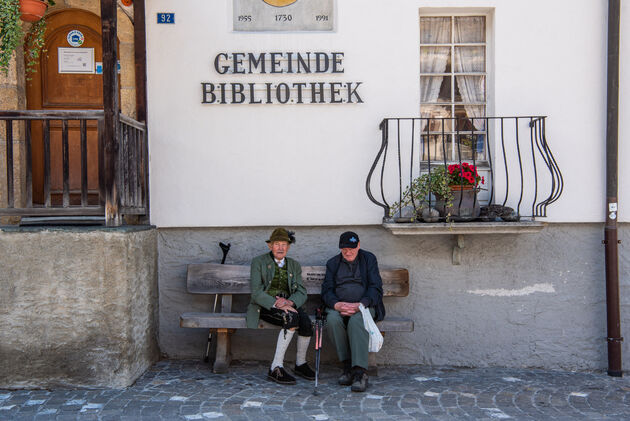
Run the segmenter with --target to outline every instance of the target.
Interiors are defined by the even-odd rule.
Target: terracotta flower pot
[[[450,185],[449,187],[453,192],[461,190],[472,190],[474,186],[470,185]]]
[[[40,20],[44,15],[46,11],[47,7],[47,3],[43,1],[39,0],[20,0],[20,4],[21,20],[28,22],[36,22]]]

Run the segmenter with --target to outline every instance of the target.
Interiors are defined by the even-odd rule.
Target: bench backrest
[[[251,293],[249,280],[251,267],[243,265],[233,265],[209,263],[201,264],[188,264],[187,289],[189,293],[198,294],[247,294]],[[383,283],[384,296],[404,297],[409,294],[409,275],[407,269],[396,269],[380,268],[380,272]],[[302,279],[309,295],[319,295],[321,291],[321,284],[325,275],[325,266],[302,266]]]

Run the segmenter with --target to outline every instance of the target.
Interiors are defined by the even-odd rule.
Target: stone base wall
[[[131,385],[159,356],[157,344],[157,320],[156,229],[128,227],[119,229],[30,229],[4,228],[0,232],[0,388],[41,388],[57,386],[82,387],[123,387]]]
[[[409,297],[385,299],[388,314],[409,317],[415,321],[415,331],[411,333],[390,333],[385,336],[385,345],[377,355],[378,364],[418,364],[429,365],[535,367],[567,369],[604,369],[607,365],[605,276],[604,265],[603,224],[550,224],[539,234],[499,235],[465,235],[460,265],[452,265],[452,251],[457,238],[451,235],[395,236],[380,226],[347,227],[360,235],[362,247],[375,253],[381,266],[404,267],[410,271],[410,293]],[[196,296],[186,293],[186,264],[198,262],[219,262],[222,254],[218,245],[220,241],[233,244],[226,262],[248,264],[251,258],[268,250],[265,242],[274,227],[258,228],[188,229],[160,229],[158,233],[160,306],[160,350],[173,358],[200,358],[205,350],[207,333],[204,329],[184,329],[179,327],[179,314],[188,311],[210,311],[214,297]],[[288,227],[296,231],[297,243],[292,246],[289,254],[305,265],[323,265],[327,258],[337,253],[338,236],[346,227]],[[239,330],[233,336],[232,352],[235,359],[272,361],[277,335],[274,331]],[[625,247],[630,235],[629,224],[621,224],[619,236],[623,241],[619,248],[622,337],[630,326],[630,254]],[[327,336],[324,342],[324,360],[336,359]],[[287,360],[295,360],[294,343],[287,353]],[[235,305],[237,311],[245,309],[246,298]],[[623,355],[630,355],[628,342],[623,343]]]

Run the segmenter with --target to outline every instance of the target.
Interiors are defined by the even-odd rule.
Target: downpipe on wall
[[[617,221],[618,209],[617,195],[618,189],[618,120],[619,88],[619,51],[620,29],[620,0],[608,0],[608,43],[607,66],[607,116],[606,139],[606,217],[604,237],[605,251],[606,285],[607,318],[608,376],[622,377],[622,369],[621,346],[623,340],[621,336],[620,321]]]

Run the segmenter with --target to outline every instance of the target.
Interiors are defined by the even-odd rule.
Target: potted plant
[[[42,19],[46,11],[48,5],[48,1],[38,0],[19,0],[20,6],[21,20],[28,22],[36,22]]]
[[[446,217],[447,221],[451,218],[458,220],[469,220],[478,217],[480,212],[479,203],[476,199],[476,194],[480,188],[480,184],[485,182],[484,177],[479,176],[477,169],[474,165],[464,162],[462,164],[442,165],[434,167],[427,173],[423,174],[412,181],[411,185],[407,187],[403,193],[401,202],[392,205],[392,216],[400,215],[403,208],[413,206],[418,212],[418,219],[433,220],[435,216],[431,208],[437,210],[442,217]]]
[[[475,166],[464,161],[462,164],[455,164],[447,166],[448,172],[449,188],[451,194],[449,200],[444,199],[445,203],[441,209],[440,204],[436,204],[436,208],[446,214],[450,215],[456,220],[471,220],[480,216],[480,205],[477,199],[477,193],[480,189],[479,185],[485,182],[484,178],[479,175]]]
[[[34,66],[37,62],[44,44],[44,35],[46,27],[45,19],[41,18],[47,7],[55,5],[55,0],[28,0],[28,1],[37,3],[35,6],[40,8],[40,11],[34,11],[30,8],[31,4],[25,3],[27,0],[2,0],[0,3],[0,71],[7,74],[11,59],[13,54],[20,45],[23,44],[25,53],[27,73],[34,71]],[[22,26],[22,20],[30,22],[33,22],[26,34]],[[41,9],[43,4],[43,12]]]

